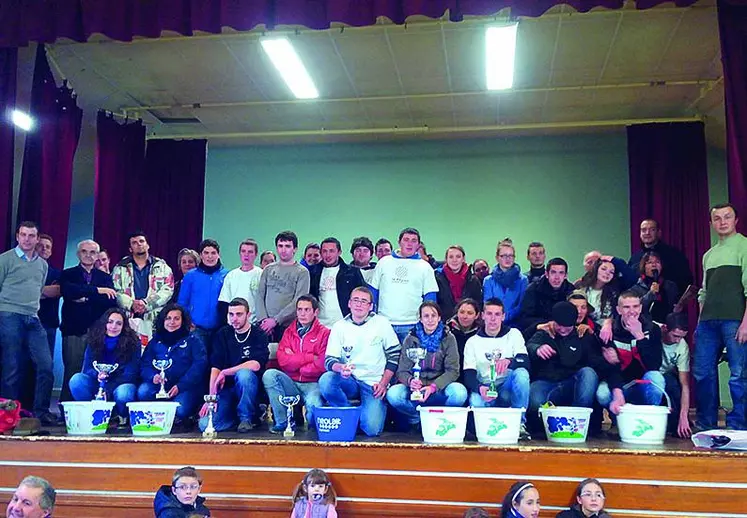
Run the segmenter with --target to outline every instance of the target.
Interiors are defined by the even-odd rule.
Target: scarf
[[[440,321],[437,327],[432,334],[427,334],[421,322],[418,322],[415,326],[414,331],[421,344],[421,346],[425,348],[427,352],[432,353],[436,352],[440,347],[441,342],[444,335],[444,323]]]
[[[443,272],[449,284],[450,290],[454,300],[457,301],[461,299],[465,284],[467,279],[468,267],[466,263],[464,263],[458,272],[453,272],[446,264],[443,268]]]
[[[200,263],[200,264],[197,268],[201,271],[209,275],[213,274],[214,273],[222,268],[222,264],[220,260],[220,258],[215,265],[211,267],[205,265],[204,263]]]
[[[164,344],[169,347],[174,345],[181,340],[189,335],[189,329],[183,326],[173,332],[170,332],[165,329],[158,333],[158,339]]]
[[[491,276],[497,284],[504,288],[509,289],[513,287],[520,277],[520,268],[518,264],[514,264],[512,267],[505,271],[502,270],[499,265],[495,266],[491,274]]]
[[[296,320],[296,327],[299,337],[302,338],[306,335],[311,328],[313,324],[313,322],[312,322],[305,326]]]

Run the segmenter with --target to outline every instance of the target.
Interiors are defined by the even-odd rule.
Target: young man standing
[[[256,319],[256,301],[262,269],[254,265],[258,252],[258,245],[256,241],[252,239],[246,239],[239,244],[240,267],[231,270],[226,276],[219,297],[219,301],[227,304],[236,297],[244,298],[249,304],[253,319]]]
[[[668,419],[668,433],[684,438],[689,438],[692,434],[689,420],[690,398],[690,354],[688,345],[685,339],[688,333],[688,319],[686,313],[671,313],[666,318],[666,323],[661,326],[662,334],[663,357],[660,370],[665,380],[665,389],[671,401],[672,411]]]
[[[375,255],[379,260],[384,257],[391,255],[393,248],[391,242],[385,238],[380,238],[375,245]]]
[[[61,295],[60,288],[60,279],[61,271],[49,265],[49,260],[53,252],[53,238],[49,235],[43,233],[39,235],[39,241],[36,248],[38,255],[48,263],[48,271],[42,293],[38,315],[41,322],[46,332],[51,355],[54,362],[54,349],[57,331],[60,325],[59,316],[59,304]]]
[[[530,264],[530,268],[527,274],[528,281],[530,284],[534,281],[542,277],[545,273],[545,264],[546,254],[544,246],[541,242],[533,242],[529,244],[527,251],[527,259]]]
[[[376,264],[371,261],[373,254],[374,248],[373,244],[369,238],[364,236],[354,238],[350,250],[350,252],[353,258],[352,264],[350,265],[360,269],[364,280],[369,283],[373,275]]]

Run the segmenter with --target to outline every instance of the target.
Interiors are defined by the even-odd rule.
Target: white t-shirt
[[[365,282],[370,285],[375,272],[375,268],[370,268],[372,269],[361,269],[361,273]]]
[[[331,328],[335,323],[343,318],[337,294],[336,285],[336,278],[339,272],[339,265],[334,267],[323,267],[321,274],[319,288],[319,312],[318,319],[326,327]]]
[[[662,374],[681,372],[690,372],[690,356],[688,344],[683,338],[675,344],[666,344],[662,341],[663,353],[662,364],[660,370]]]
[[[490,366],[491,362],[486,358],[486,353],[494,351],[498,351],[502,359],[510,359],[520,354],[527,354],[526,344],[521,332],[512,327],[505,335],[497,337],[490,337],[475,335],[468,339],[465,345],[463,368],[464,370],[473,369],[477,371],[478,381],[482,384],[486,384],[490,382]],[[495,378],[499,381],[504,378],[507,374]]]
[[[418,323],[418,309],[423,300],[425,294],[438,291],[438,287],[433,269],[427,262],[420,259],[394,257],[390,255],[384,257],[378,262],[371,280],[371,286],[379,291],[379,302],[378,313],[388,318],[393,325],[405,325]]]
[[[226,276],[218,300],[221,302],[229,302],[237,297],[244,298],[249,304],[253,323],[256,318],[256,304],[255,302],[260,278],[262,273],[262,269],[256,266],[246,273],[239,268],[231,270]]]

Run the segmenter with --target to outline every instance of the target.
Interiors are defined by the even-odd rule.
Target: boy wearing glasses
[[[156,518],[185,518],[196,515],[204,517],[211,516],[210,511],[204,504],[206,498],[199,496],[203,481],[201,476],[194,467],[189,466],[178,469],[174,473],[171,486],[164,485],[159,488],[154,500],[154,510]]]

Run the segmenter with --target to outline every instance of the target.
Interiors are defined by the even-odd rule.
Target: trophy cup
[[[411,347],[413,348],[408,348],[406,352],[407,358],[413,361],[412,373],[415,380],[419,380],[421,371],[422,369],[421,362],[426,356],[427,352],[424,348],[418,347]],[[410,400],[415,401],[423,401],[423,393],[419,390],[415,390],[411,392]]]
[[[156,395],[156,399],[169,399],[169,394],[166,392],[165,387],[166,378],[165,377],[165,370],[169,369],[173,363],[172,359],[154,359],[152,362],[153,366],[160,371],[160,375],[161,379],[160,384],[160,390]]]
[[[486,394],[489,397],[495,398],[499,396],[498,395],[495,384],[496,376],[496,371],[495,362],[501,359],[501,354],[499,350],[494,350],[485,353],[485,357],[490,363],[490,384],[489,389]]]
[[[344,364],[348,366],[351,362],[351,357],[353,346],[349,344],[344,344],[343,346],[342,344],[342,348],[344,359]]]
[[[112,373],[118,368],[118,363],[112,364],[99,363],[93,360],[92,366],[99,374],[103,373],[107,375],[107,377]],[[95,396],[94,400],[105,401],[107,400],[106,389],[106,383],[107,379],[105,378],[103,379],[99,379],[99,387],[98,391]]]
[[[283,433],[283,437],[294,437],[295,433],[293,428],[294,422],[293,412],[293,408],[300,400],[300,396],[284,396],[280,395],[282,396],[278,396],[280,403],[286,407],[286,418],[287,424],[286,428]]]
[[[213,415],[217,402],[217,395],[204,395],[204,401],[208,407],[208,420],[207,425],[205,429],[202,433],[202,438],[213,438],[217,437],[217,433],[214,427],[213,422]]]

